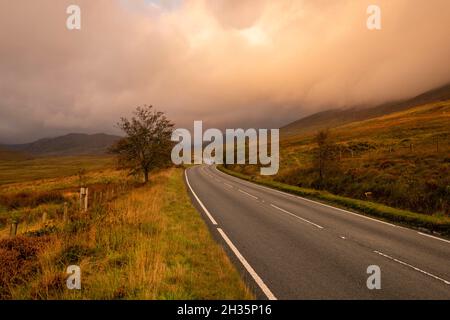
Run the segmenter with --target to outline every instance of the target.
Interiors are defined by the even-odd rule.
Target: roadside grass
[[[348,198],[371,202],[409,212],[413,212],[430,216],[429,220],[436,220],[432,217],[450,217],[450,100],[419,106],[403,111],[362,121],[354,122],[329,129],[330,141],[336,150],[332,161],[327,161],[321,177],[315,159],[317,152],[316,131],[301,132],[297,134],[283,135],[280,141],[280,169],[276,175],[268,177],[260,177],[258,165],[234,165],[227,168],[246,175],[301,188],[317,190]],[[364,209],[382,216],[381,210]],[[410,214],[402,214],[406,220],[411,220]],[[423,218],[413,224],[420,225]]]
[[[202,218],[192,205],[184,184],[182,169],[172,168],[153,174],[149,184],[143,185],[126,176],[123,172],[111,170],[87,173],[87,185],[96,191],[97,197],[92,200],[88,213],[78,211],[76,194],[68,196],[70,221],[62,222],[61,204],[57,201],[43,204],[30,202],[37,207],[18,208],[16,214],[20,217],[19,236],[12,239],[8,237],[9,228],[5,225],[0,232],[0,281],[3,281],[0,291],[0,298],[7,299],[251,299],[255,297],[242,280],[220,245],[215,242]],[[4,186],[2,190],[14,193],[24,189],[35,193],[64,188],[62,194],[78,185],[76,176],[42,181],[40,189],[27,183]],[[82,290],[67,290],[65,269],[72,264],[81,266]],[[39,213],[53,205],[55,211],[45,223],[41,221]],[[20,254],[24,243],[30,249],[24,254]],[[3,209],[4,214],[11,214],[11,210]],[[103,197],[98,196],[101,189]]]
[[[217,168],[223,172],[241,179],[256,183],[268,187],[307,198],[317,200],[324,203],[333,204],[343,208],[350,209],[358,213],[379,218],[389,222],[393,222],[416,228],[423,228],[447,237],[450,236],[450,217],[443,215],[427,215],[394,208],[378,203],[350,198],[332,194],[328,192],[299,187],[290,185],[275,181],[247,175],[231,170],[227,169],[221,166]]]

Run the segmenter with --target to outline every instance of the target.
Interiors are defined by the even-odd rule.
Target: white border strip
[[[217,225],[217,223],[210,213],[198,197],[191,186],[187,175],[187,168],[185,171],[185,176],[187,184],[190,190],[196,199],[199,204],[206,214],[211,221],[213,225]]]
[[[255,271],[234,245],[221,228],[217,228],[218,231],[224,240],[239,260],[243,265],[248,272],[270,301],[271,300],[278,300]]]
[[[373,251],[376,253],[384,257],[403,265],[413,269],[419,272],[431,277],[435,279],[443,282],[448,285],[450,285],[450,281],[444,279],[434,275],[430,273],[420,269],[402,261],[385,254],[378,251]]]
[[[381,220],[376,219],[360,214],[356,213],[343,209],[312,200],[296,195],[288,193],[275,189],[267,187],[238,178],[225,173],[217,169],[217,167],[214,167],[215,170],[221,174],[238,180],[239,181],[245,184],[246,183],[253,186],[270,191],[271,191],[291,197],[306,201],[337,210],[343,212],[347,213],[363,218],[367,219],[393,227],[401,227]]]
[[[278,300],[264,282],[255,271],[234,245],[222,229],[217,227],[217,230],[227,244],[254,280],[269,300]],[[187,170],[186,168],[185,173],[186,182],[190,190],[206,214],[213,224],[214,225],[218,224],[200,200],[194,191],[189,182],[187,174]]]
[[[445,239],[433,236],[425,233],[419,232],[418,233],[418,234],[428,237],[438,240],[445,242],[450,243],[450,241]]]

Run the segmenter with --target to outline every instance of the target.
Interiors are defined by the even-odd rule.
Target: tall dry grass
[[[87,214],[74,210],[70,211],[71,220],[64,224],[58,214],[44,225],[40,222],[35,222],[33,233],[26,236],[33,241],[46,237],[47,241],[33,260],[34,272],[20,282],[9,286],[7,298],[20,299],[249,299],[255,297],[246,286],[222,249],[212,238],[205,224],[197,211],[192,207],[183,182],[181,169],[169,169],[153,175],[150,184],[141,187],[130,183],[128,188],[107,192],[109,197],[96,198]],[[70,264],[80,265],[82,274],[82,290],[67,290],[65,283],[66,276],[65,271]],[[97,182],[96,187],[102,190]],[[49,231],[40,233],[43,229]]]

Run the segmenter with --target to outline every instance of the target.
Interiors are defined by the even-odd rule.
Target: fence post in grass
[[[67,202],[64,202],[63,215],[63,222],[66,223],[68,219],[68,207]]]
[[[47,213],[48,212],[44,211],[42,217],[42,223],[45,224],[47,220]]]
[[[15,237],[17,233],[18,225],[18,221],[17,219],[13,219],[11,224],[10,231],[10,237]]]
[[[86,188],[85,191],[85,196],[84,201],[85,199],[84,206],[84,211],[87,212],[88,210],[88,188]]]
[[[83,207],[83,203],[85,191],[85,188],[81,187],[80,190],[80,196],[79,201],[80,211],[81,211]]]

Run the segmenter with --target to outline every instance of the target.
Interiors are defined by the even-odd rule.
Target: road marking
[[[224,183],[224,185],[230,188],[233,188],[233,186],[227,183]]]
[[[443,279],[437,276],[418,268],[402,261],[385,254],[378,251],[373,251],[376,253],[384,257],[403,265],[413,269],[419,272],[429,276],[435,279],[443,282],[448,285],[450,285],[450,281]]]
[[[420,232],[418,232],[418,234],[432,238],[438,240],[445,242],[450,243],[450,241],[448,240],[437,237],[427,234]]]
[[[275,296],[256,272],[239,251],[234,245],[222,229],[217,227],[217,230],[227,244],[239,260],[243,265],[247,271],[252,277],[256,283],[260,288],[269,300],[278,300]],[[185,176],[187,184],[190,190],[206,214],[213,224],[213,225],[217,225],[217,223],[198,197],[191,186],[187,174],[187,170],[185,170]],[[231,185],[224,183],[231,187]]]
[[[294,217],[312,225],[320,229],[323,229],[323,227],[308,220],[298,216],[277,206],[273,204],[270,204],[272,207],[281,211]]]
[[[345,240],[347,238],[344,236],[340,236],[340,238]]]
[[[189,180],[187,174],[187,170],[185,170],[185,176],[187,184],[190,190],[196,199],[199,204],[206,214],[211,221],[213,225],[217,225],[217,223],[215,220],[203,204],[198,197],[191,186],[189,182]]]
[[[238,189],[238,191],[244,194],[246,194],[246,195],[251,197],[255,199],[257,199],[259,198],[255,196],[244,191],[240,189]]]
[[[248,181],[237,178],[220,171],[215,166],[215,170],[222,174],[223,175],[234,178],[241,182],[245,184],[246,183],[255,187],[258,188],[266,190],[271,191],[291,197],[317,204],[343,212],[347,213],[363,218],[394,227],[398,228],[399,226],[380,220],[376,219],[360,214],[356,213],[343,209],[312,200],[299,196],[291,194],[281,191],[267,187],[259,185],[255,183],[248,182]],[[411,229],[406,229],[409,230]]]
[[[255,271],[234,245],[221,228],[217,228],[218,231],[224,240],[239,260],[243,265],[247,271],[252,277],[270,301],[271,300],[277,300],[277,299],[271,291],[266,285],[264,282]]]

